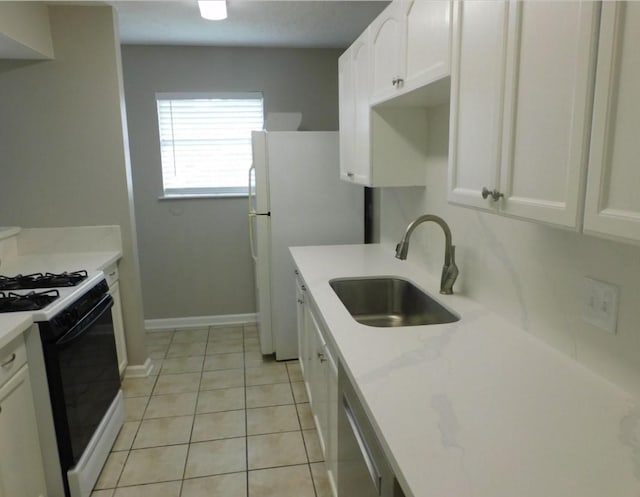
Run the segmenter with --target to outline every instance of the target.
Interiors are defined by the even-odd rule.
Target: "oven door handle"
[[[113,299],[110,294],[106,294],[103,299],[98,302],[85,317],[84,317],[56,342],[57,346],[65,345],[74,341],[82,336],[92,327],[94,323],[102,317],[105,312],[110,310],[113,305]]]

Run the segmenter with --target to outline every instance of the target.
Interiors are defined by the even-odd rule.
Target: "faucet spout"
[[[459,273],[459,271],[455,263],[455,247],[452,243],[452,236],[451,231],[447,223],[442,218],[428,213],[417,218],[409,224],[400,242],[396,247],[396,252],[395,257],[404,261],[408,255],[409,243],[411,235],[417,226],[425,222],[433,222],[442,228],[445,236],[445,245],[444,264],[442,269],[440,294],[453,294],[453,285]]]

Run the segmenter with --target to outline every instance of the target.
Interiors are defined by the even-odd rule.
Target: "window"
[[[165,196],[218,195],[247,195],[248,170],[252,161],[251,131],[263,129],[263,99],[260,93],[244,93],[240,94],[156,94],[161,152],[163,187]]]

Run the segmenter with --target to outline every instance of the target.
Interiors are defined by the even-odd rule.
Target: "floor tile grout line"
[[[245,430],[245,491],[246,497],[250,497],[249,468],[249,454],[248,456],[249,448],[248,422],[247,405],[247,385],[246,348],[244,340],[245,336],[244,324],[242,328],[243,367],[244,389],[244,408]]]
[[[187,448],[187,453],[184,462],[182,473],[182,478],[180,486],[180,491],[179,496],[182,492],[182,482],[184,481],[186,474],[186,469],[188,464],[189,458],[191,451],[191,441],[193,436],[193,432],[195,425],[196,414],[198,402],[200,394],[200,388],[202,383],[202,379],[204,363],[204,357],[203,359],[203,363],[201,367],[200,374],[200,378],[198,384],[198,388],[196,391],[196,397],[194,405],[194,410]],[[208,337],[209,329],[207,329],[207,339]],[[205,341],[205,354],[207,344]]]
[[[144,409],[142,411],[141,419],[139,420],[135,435],[134,435],[132,440],[131,445],[128,450],[121,468],[114,487],[112,488],[117,489],[123,474],[130,455],[132,450],[133,445],[142,425],[142,422],[144,418],[144,415],[149,404],[151,397],[151,393],[147,398]],[[153,383],[154,383],[151,392],[155,389],[158,377],[156,376]],[[109,454],[110,455],[114,453],[112,449]],[[172,338],[173,340],[173,333]]]

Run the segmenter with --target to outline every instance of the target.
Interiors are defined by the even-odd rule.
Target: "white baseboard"
[[[200,328],[202,327],[232,325],[253,323],[257,323],[257,317],[255,313],[248,313],[246,314],[218,315],[208,316],[202,316],[175,318],[155,319],[145,320],[145,329],[150,332],[177,329]]]
[[[148,356],[145,362],[141,365],[131,365],[126,367],[124,378],[139,378],[148,377],[151,373],[153,369],[153,364]]]

